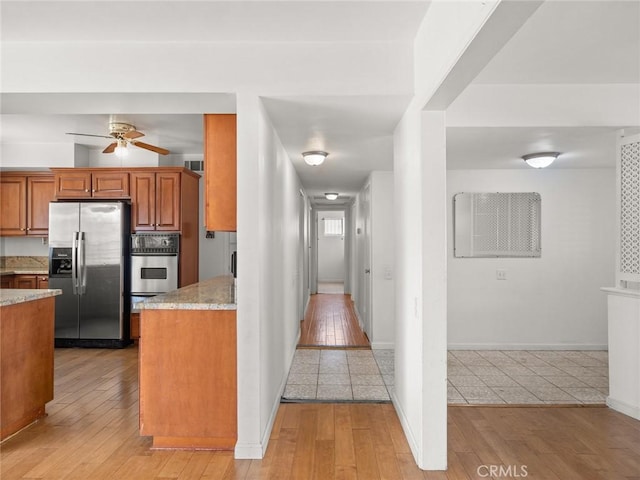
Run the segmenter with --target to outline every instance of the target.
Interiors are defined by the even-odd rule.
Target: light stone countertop
[[[48,275],[48,269],[41,268],[35,267],[29,267],[19,268],[17,267],[13,268],[0,268],[0,275],[24,274],[43,275]]]
[[[174,310],[236,310],[236,290],[234,278],[230,275],[216,277],[169,292],[152,297],[142,302],[135,304],[135,308],[142,310],[149,309]]]
[[[6,306],[23,303],[31,301],[38,300],[62,294],[62,290],[58,289],[0,289],[0,306]]]

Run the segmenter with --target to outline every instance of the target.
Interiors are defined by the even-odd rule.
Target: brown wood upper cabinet
[[[53,169],[55,178],[55,192],[57,198],[128,198],[130,194],[129,183],[129,173],[112,169],[86,169]]]
[[[175,172],[131,172],[132,223],[134,231],[181,231],[181,173]]]
[[[0,176],[0,236],[48,236],[49,202],[54,200],[54,176],[47,172],[38,173],[14,172],[3,172]]]
[[[236,114],[204,114],[204,129],[205,133],[204,146],[204,167],[205,189],[204,201],[206,229],[210,231],[237,231],[236,214],[236,199],[237,193],[236,168]]]

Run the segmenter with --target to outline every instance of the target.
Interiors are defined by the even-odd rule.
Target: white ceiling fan
[[[134,125],[122,122],[109,122],[109,135],[101,135],[80,133],[68,132],[65,134],[72,135],[105,138],[115,140],[106,147],[102,153],[116,153],[116,155],[124,153],[129,145],[131,145],[151,151],[163,155],[170,154],[169,150],[156,146],[142,142],[137,139],[145,135],[142,132],[138,131]]]

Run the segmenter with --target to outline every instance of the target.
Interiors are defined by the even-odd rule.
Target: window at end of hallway
[[[343,236],[343,218],[324,218],[324,236]]]

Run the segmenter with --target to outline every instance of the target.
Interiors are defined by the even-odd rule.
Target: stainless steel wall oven
[[[136,313],[135,304],[149,297],[177,289],[178,283],[179,233],[142,233],[131,235],[131,293],[132,311]]]

